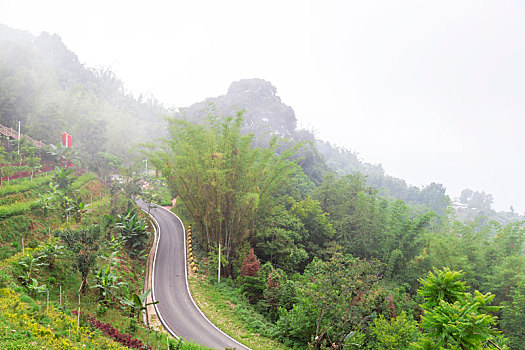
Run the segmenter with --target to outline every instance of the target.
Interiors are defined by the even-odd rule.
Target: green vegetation
[[[199,273],[190,275],[190,284],[197,302],[208,316],[228,333],[255,349],[519,349],[525,347],[525,221],[516,213],[494,213],[490,194],[466,189],[458,200],[466,210],[454,210],[442,184],[432,183],[420,189],[385,174],[382,167],[364,163],[353,153],[317,140],[312,132],[298,129],[293,109],[281,103],[270,83],[258,80],[233,83],[227,96],[216,99],[216,111],[205,117],[199,104],[177,114],[165,124],[155,116],[168,113],[155,99],[136,99],[123,92],[121,82],[108,70],[90,70],[83,67],[57,36],[42,33],[38,38],[0,25],[0,124],[10,127],[20,119],[23,132],[53,145],[64,129],[74,135],[74,149],[52,146],[37,150],[28,139],[0,138],[0,225],[0,348],[46,348],[74,348],[120,348],[123,340],[156,348],[166,347],[165,335],[141,323],[147,291],[142,290],[146,251],[152,239],[147,217],[135,208],[132,199],[139,194],[149,204],[171,205],[172,196],[178,199],[174,210],[193,226],[193,248]],[[149,145],[145,153],[161,176],[155,176],[133,146],[159,135],[167,139]],[[172,341],[171,348],[197,349],[201,346]],[[231,114],[236,103],[248,108],[234,117],[221,116]],[[223,281],[215,283],[219,264]]]
[[[286,349],[287,347],[270,338],[271,333],[276,329],[261,315],[256,312],[251,304],[243,298],[242,294],[234,289],[231,282],[217,284],[211,284],[201,275],[188,275],[192,295],[200,309],[206,314],[208,318],[222,330],[237,340],[255,350],[276,349]]]
[[[17,185],[23,195],[11,194],[1,199],[10,198],[8,209],[23,208],[0,222],[0,248],[3,258],[0,262],[0,330],[1,334],[0,347],[4,349],[31,349],[35,347],[85,349],[117,349],[141,343],[152,348],[166,348],[166,335],[155,331],[136,320],[143,311],[142,275],[145,259],[144,250],[150,238],[146,223],[120,190],[109,195],[93,173],[77,175],[69,169],[60,168],[38,186],[27,185],[38,181],[27,178]],[[189,349],[205,349],[195,344],[170,340],[170,348]],[[81,207],[77,204],[89,199],[93,203]],[[80,300],[80,319],[74,314],[78,309]],[[64,209],[69,216],[69,220],[63,220]],[[115,219],[110,214],[111,210],[119,213]],[[48,292],[50,303],[46,304]],[[65,200],[69,206],[63,207]]]
[[[419,292],[424,299],[422,306],[424,313],[422,317],[421,324],[425,332],[421,341],[423,348],[454,348],[463,349],[498,348],[495,344],[496,337],[499,332],[494,327],[496,323],[496,318],[490,314],[499,308],[488,306],[495,296],[490,293],[482,294],[476,290],[473,296],[466,292],[465,282],[458,280],[464,275],[459,272],[445,269],[429,272],[428,277],[420,280],[422,286]]]
[[[253,229],[260,213],[271,208],[273,196],[295,169],[287,159],[291,154],[285,154],[280,157],[275,155],[278,145],[275,139],[266,149],[252,147],[253,136],[241,136],[242,114],[240,113],[234,118],[223,120],[211,118],[207,127],[172,119],[170,127],[172,137],[163,144],[162,150],[149,153],[151,162],[160,169],[171,188],[184,202],[190,216],[203,235],[202,240],[208,248],[220,246],[224,247],[226,261]]]
[[[279,341],[286,346],[300,348],[401,348],[450,349],[505,348],[513,345],[508,323],[497,321],[505,316],[519,321],[516,313],[504,312],[497,306],[510,300],[516,311],[521,310],[519,295],[513,295],[525,275],[523,268],[525,233],[525,223],[498,224],[481,222],[465,224],[449,216],[409,205],[402,201],[383,198],[360,174],[342,176],[327,172],[317,186],[295,164],[275,155],[266,159],[260,157],[251,137],[239,136],[242,124],[239,115],[235,119],[210,117],[207,125],[196,125],[174,120],[171,139],[153,161],[166,178],[171,191],[180,197],[176,210],[190,220],[193,230],[193,239],[202,252],[197,264],[201,273],[208,274],[211,282],[216,274],[218,249],[213,240],[225,247],[231,238],[226,261],[221,259],[223,277],[228,281],[212,286],[205,294],[202,282],[193,285],[200,303],[212,319],[243,340],[236,329],[245,328],[244,334],[256,333]],[[287,168],[285,180],[277,174],[270,177],[275,186],[266,203],[258,191],[272,186],[264,176],[253,177],[250,168],[269,174],[278,162]],[[236,171],[237,159],[253,163],[243,165],[245,171]],[[258,198],[252,202],[235,202],[237,198]],[[466,282],[476,290],[472,295],[466,292]],[[230,311],[224,295],[236,306]],[[239,185],[245,182],[251,183],[248,191]],[[432,268],[441,269],[422,279]],[[239,321],[224,321],[225,314]],[[250,219],[250,226],[238,222]],[[244,318],[242,309],[250,310]],[[223,297],[213,296],[221,290]],[[239,209],[243,214],[231,215]],[[433,295],[436,290],[445,293]]]

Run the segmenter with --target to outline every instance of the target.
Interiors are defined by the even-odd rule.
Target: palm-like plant
[[[147,298],[151,291],[151,289],[149,289],[142,294],[138,294],[130,292],[129,298],[120,298],[120,300],[125,306],[128,310],[129,316],[133,318],[136,317],[140,317],[144,312],[146,315],[147,322],[149,326],[149,323],[147,310],[147,306],[152,305],[158,304],[159,301],[150,302],[146,302]]]
[[[54,184],[57,188],[59,190],[67,190],[70,186],[74,179],[73,172],[74,170],[70,168],[63,168],[55,167],[55,173],[53,176],[52,180]]]
[[[60,200],[59,204],[59,208],[66,223],[69,221],[70,214],[74,209],[74,200],[67,195],[66,194],[62,194],[62,198]]]
[[[100,297],[103,303],[106,304],[110,301],[112,294],[117,291],[121,286],[125,284],[124,282],[118,282],[119,277],[111,271],[111,266],[108,264],[106,267],[98,271],[93,275],[95,284],[90,288],[98,288],[100,293]]]
[[[30,283],[34,274],[43,266],[47,266],[47,263],[40,261],[46,257],[46,254],[35,255],[28,253],[25,257],[18,262],[18,265],[22,267],[23,275],[19,276],[23,281],[26,285]]]
[[[105,214],[107,215],[103,215],[100,224],[103,233],[107,238],[108,233],[110,233],[115,224],[115,220],[114,216],[110,214]]]
[[[53,269],[54,266],[57,260],[64,256],[65,252],[65,247],[57,242],[58,241],[51,241],[45,245],[41,245],[39,246],[42,250],[44,253],[43,257],[44,256],[50,270]]]
[[[135,211],[131,209],[124,215],[118,215],[117,221],[115,226],[121,230],[121,234],[124,241],[127,247],[132,253],[139,249],[145,245],[147,241],[146,223],[144,220],[140,219],[138,215]]]
[[[40,193],[39,194],[39,198],[36,202],[38,203],[40,207],[43,211],[43,215],[46,216],[48,211],[54,209],[54,205],[53,204],[54,198],[53,194],[45,193],[44,194]]]
[[[80,197],[75,200],[72,201],[72,209],[73,214],[79,223],[81,224],[83,216],[91,209],[86,209],[91,205],[89,204],[85,204]]]
[[[28,282],[26,286],[30,294],[36,296],[36,295],[45,293],[47,289],[45,285],[39,285],[37,280],[34,278],[32,278],[30,282]]]

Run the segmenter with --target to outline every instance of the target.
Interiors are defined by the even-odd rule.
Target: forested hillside
[[[12,348],[33,341],[40,347],[65,344],[68,325],[87,326],[72,341],[77,348],[118,347],[93,328],[101,326],[123,341],[142,341],[159,348],[162,336],[137,321],[144,311],[143,272],[151,238],[146,219],[134,206],[133,199],[140,194],[147,202],[170,203],[173,196],[177,199],[173,210],[192,228],[190,277],[196,290],[202,289],[219,298],[227,313],[239,323],[221,322],[225,327],[244,328],[254,337],[272,338],[276,348],[317,349],[525,349],[525,223],[515,212],[490,220],[496,213],[491,209],[492,197],[484,193],[465,189],[454,210],[442,184],[432,183],[420,189],[385,174],[381,166],[365,163],[354,153],[317,139],[312,131],[299,129],[293,109],[282,103],[273,84],[258,78],[233,83],[226,94],[180,110],[165,122],[157,117],[169,113],[154,99],[134,99],[110,70],[85,68],[57,36],[43,33],[37,37],[0,25],[0,123],[15,128],[20,120],[23,133],[55,145],[64,130],[73,135],[73,149],[56,148],[38,152],[21,141],[1,139],[2,175],[17,169],[25,176],[0,188],[0,308],[1,340]],[[30,177],[44,161],[57,166],[53,172]],[[156,170],[155,176],[143,167],[144,156]],[[82,312],[74,320],[77,298],[82,298]],[[213,309],[215,300],[204,300],[202,306]],[[102,323],[97,318],[119,326],[120,332]],[[53,295],[49,312],[47,308],[46,291]],[[113,183],[106,174],[121,172]],[[150,142],[145,147],[132,148],[140,142]],[[122,160],[135,167],[120,167]],[[87,167],[101,176],[84,172]],[[62,304],[62,287],[67,298]]]
[[[422,348],[464,349],[522,347],[523,335],[516,325],[523,326],[522,285],[525,274],[525,225],[521,222],[506,225],[475,222],[463,223],[450,216],[412,206],[404,201],[384,198],[358,173],[347,175],[325,172],[319,185],[306,174],[295,154],[302,149],[281,146],[277,135],[265,140],[265,148],[255,147],[261,140],[246,131],[242,112],[235,117],[211,115],[200,122],[172,119],[170,123],[171,138],[149,153],[152,163],[163,173],[171,189],[178,197],[176,211],[192,224],[194,240],[202,255],[197,258],[197,264],[212,281],[216,278],[219,247],[221,251],[221,272],[228,279],[215,287],[241,304],[238,315],[253,331],[276,339],[294,348],[359,347],[377,349]]]
[[[367,163],[354,152],[317,138],[313,131],[302,129],[297,126],[297,119],[292,108],[281,102],[276,89],[270,82],[260,79],[246,79],[231,83],[226,95],[208,99],[180,110],[174,117],[197,122],[205,122],[207,115],[233,115],[240,110],[244,110],[244,122],[241,129],[243,133],[253,133],[256,137],[255,144],[261,146],[267,145],[269,139],[274,135],[289,140],[287,148],[298,143],[304,143],[303,147],[298,151],[296,157],[306,174],[318,185],[322,182],[323,174],[330,171],[340,175],[346,175],[358,172],[366,177],[366,183],[377,189],[382,196],[394,199],[399,199],[418,207],[431,209],[441,215],[446,214],[448,206],[453,202],[446,193],[444,184],[433,183],[420,187],[407,184],[404,180],[387,175],[380,164]],[[493,219],[505,223],[522,220],[525,218],[514,212],[496,212],[492,207],[492,198],[488,199],[490,195],[481,192],[465,189],[476,194],[475,198],[486,198],[483,206],[462,206],[457,213],[458,218],[466,221],[479,218],[486,222]]]
[[[58,35],[43,32],[36,37],[27,32],[16,30],[0,24],[0,124],[17,130],[20,120],[22,133],[49,144],[57,144],[60,140],[60,134],[65,131],[72,135],[75,148],[82,156],[82,160],[89,168],[97,168],[96,163],[104,160],[104,152],[108,152],[128,161],[132,159],[134,153],[129,151],[135,145],[163,135],[165,129],[161,118],[166,112],[165,108],[152,97],[136,99],[125,90],[121,81],[107,68],[95,69],[83,66],[76,55],[65,46]]]
[[[293,109],[282,102],[277,94],[277,90],[270,82],[260,79],[245,79],[231,84],[226,95],[207,99],[182,110],[176,117],[199,122],[203,122],[209,114],[218,115],[233,115],[241,109],[245,110],[242,132],[256,134],[256,144],[264,146],[273,135],[288,139],[293,144],[300,142],[307,143],[298,153],[299,162],[309,177],[318,185],[322,180],[323,175],[328,169],[341,175],[345,175],[357,172],[367,176],[367,183],[380,190],[385,195],[417,204],[424,205],[442,213],[448,204],[449,200],[442,185],[433,183],[422,189],[414,186],[409,186],[402,180],[386,175],[381,165],[374,165],[363,161],[353,152],[338,147],[315,137],[314,132],[297,127],[297,120]]]

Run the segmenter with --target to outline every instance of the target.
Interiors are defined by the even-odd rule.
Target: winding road
[[[190,293],[187,280],[185,229],[181,221],[175,214],[164,208],[156,206],[151,208],[150,215],[156,223],[158,236],[151,276],[152,280],[152,295],[154,301],[159,301],[155,308],[159,318],[163,325],[172,336],[183,338],[214,349],[249,349],[221,331],[207,319],[194,302]],[[147,204],[140,199],[136,203],[147,213]]]

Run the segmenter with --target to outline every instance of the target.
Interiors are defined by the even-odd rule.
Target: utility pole
[[[218,283],[220,283],[220,276],[221,260],[221,245],[219,241],[219,245],[218,262]]]
[[[20,127],[21,123],[19,120],[18,125],[18,148],[17,153],[19,156],[20,152],[20,136],[21,138]]]

